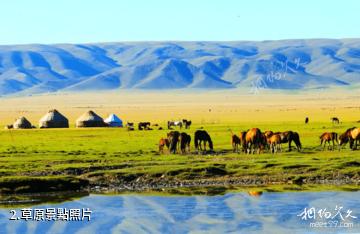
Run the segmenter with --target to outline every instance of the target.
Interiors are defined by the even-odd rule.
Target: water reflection
[[[173,196],[138,195],[131,194],[119,195],[92,195],[54,205],[52,204],[35,205],[34,208],[60,207],[65,208],[84,208],[88,207],[93,211],[92,220],[88,222],[66,222],[58,221],[54,222],[16,221],[9,221],[9,209],[0,208],[0,233],[118,233],[223,233],[227,232],[246,233],[343,233],[353,233],[360,232],[359,220],[360,216],[360,192],[293,192],[275,193],[251,191],[247,192],[233,193],[211,196],[202,195],[188,196],[177,195]],[[333,211],[336,205],[340,205],[347,209],[351,209],[358,218],[351,221],[356,225],[352,228],[309,228],[309,221],[302,220],[298,215],[307,207],[326,208]]]

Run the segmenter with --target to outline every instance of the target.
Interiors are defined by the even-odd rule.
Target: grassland
[[[142,93],[106,96],[102,94],[84,95],[40,96],[21,98],[8,98],[0,99],[1,109],[0,123],[4,125],[11,122],[13,118],[24,115],[34,124],[50,108],[56,108],[69,117],[71,124],[85,110],[92,109],[104,116],[108,113],[114,112],[127,121],[138,121],[147,120],[164,126],[166,120],[183,118],[192,119],[194,124],[188,132],[191,136],[197,128],[204,127],[212,136],[216,153],[212,155],[198,155],[194,153],[187,155],[159,155],[157,148],[158,139],[166,135],[167,130],[139,131],[128,132],[124,129],[99,128],[77,129],[73,127],[65,129],[0,130],[0,193],[14,193],[90,189],[97,191],[123,189],[138,190],[177,187],[239,185],[254,186],[281,185],[288,184],[307,185],[322,184],[338,186],[347,184],[357,188],[360,181],[360,151],[351,151],[348,147],[339,151],[324,151],[319,146],[319,135],[325,131],[334,131],[340,133],[350,127],[359,125],[360,114],[359,97],[340,94],[334,96],[327,93],[319,94],[264,94],[255,96],[232,93],[222,94],[217,92],[208,94],[146,94]],[[263,130],[273,130],[278,131],[293,130],[299,132],[303,146],[303,152],[285,152],[288,148],[283,144],[284,152],[275,155],[269,153],[250,155],[233,153],[231,149],[229,128],[236,133],[251,127],[258,127]],[[334,126],[328,119],[333,116],[339,117],[343,123]],[[306,125],[303,122],[305,116],[310,116],[310,123]]]

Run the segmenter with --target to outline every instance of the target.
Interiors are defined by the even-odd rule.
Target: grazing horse
[[[347,129],[345,133],[341,134],[339,138],[339,144],[340,146],[347,143],[348,142],[350,142],[350,149],[356,150],[357,148],[357,144],[360,139],[360,128],[353,127],[348,129]],[[355,147],[354,145],[355,142]]]
[[[168,121],[167,125],[169,130],[170,128],[171,130],[171,126],[175,126],[173,127],[178,126],[181,128],[179,129],[182,129],[182,125],[183,125],[181,121]]]
[[[212,152],[213,150],[213,143],[209,134],[204,130],[197,130],[194,135],[194,143],[195,147],[198,152],[202,151],[206,152],[206,145],[207,141],[209,143],[209,147]],[[204,148],[202,148],[201,144],[203,143]]]
[[[183,131],[180,135],[180,149],[182,154],[184,154],[188,152],[190,153],[190,146],[191,140],[191,136],[184,132]]]
[[[340,123],[339,118],[335,117],[333,117],[329,119],[331,120],[333,124],[339,124]]]
[[[270,147],[269,140],[272,135],[274,135],[273,131],[267,130],[269,131],[265,131],[263,134],[263,137],[264,135],[266,142],[266,146],[264,146],[270,150]]]
[[[134,129],[134,123],[132,122],[127,122],[126,126],[128,131],[133,131]]]
[[[307,116],[305,119],[305,124],[308,124],[309,122],[309,118]]]
[[[258,151],[258,153],[260,153],[260,149],[263,141],[263,136],[259,128],[252,128],[247,132],[245,137],[246,141],[247,154],[248,153],[249,155],[252,151],[252,153],[255,153],[256,148]]]
[[[169,142],[170,149],[170,153],[175,154],[176,154],[178,145],[180,138],[180,133],[177,131],[172,131],[167,134],[167,138]]]
[[[233,148],[233,152],[239,152],[239,145],[241,144],[241,140],[240,139],[236,134],[232,134],[231,139],[232,146]]]
[[[247,131],[243,131],[241,132],[240,132],[239,137],[241,144],[243,153],[244,152],[246,152],[246,147],[247,149],[246,144],[246,135]]]
[[[281,143],[288,143],[289,147],[289,151],[291,151],[291,145],[292,141],[294,141],[296,145],[297,151],[298,149],[299,153],[302,147],[300,140],[299,134],[296,132],[290,131],[287,131],[283,132],[278,132],[273,134],[279,134],[281,138]]]
[[[161,138],[159,141],[159,153],[164,153],[164,149],[165,145],[169,150],[170,143],[169,140],[165,138]]]
[[[190,127],[192,123],[192,121],[190,120],[183,119],[182,121],[183,125],[184,123],[185,129],[190,129]]]
[[[335,142],[338,143],[338,134],[335,132],[327,132],[323,133],[319,138],[320,138],[320,145],[321,147],[324,141],[323,151],[325,148],[327,142],[330,148],[330,143],[332,140],[333,150],[335,147]]]
[[[272,136],[274,134],[273,131],[267,130],[269,131],[265,131],[264,134],[266,138],[268,138]]]
[[[150,122],[139,122],[138,125],[138,130],[151,130],[150,127],[151,123],[150,125]]]
[[[267,138],[267,142],[269,146],[272,153],[277,153],[277,151],[280,151],[280,153],[282,149],[281,148],[281,138],[280,134],[272,134],[271,136]]]

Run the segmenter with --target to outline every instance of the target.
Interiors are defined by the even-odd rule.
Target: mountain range
[[[241,87],[279,89],[306,89],[356,85],[360,83],[360,39],[311,39],[307,40],[208,42],[133,42],[78,44],[61,44],[47,45],[37,44],[5,46],[0,46],[0,95],[45,93],[66,91],[67,92],[132,89],[187,89],[191,88],[202,89],[225,89]]]

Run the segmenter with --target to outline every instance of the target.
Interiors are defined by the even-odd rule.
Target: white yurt
[[[115,114],[111,114],[103,121],[110,127],[123,127],[123,123],[121,119],[117,116]]]

